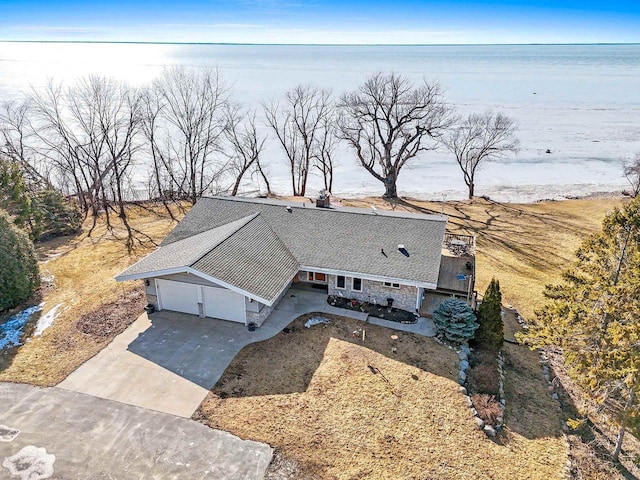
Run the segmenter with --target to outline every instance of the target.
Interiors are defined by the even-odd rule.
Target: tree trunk
[[[382,198],[393,199],[398,198],[397,191],[396,181],[397,181],[397,174],[391,174],[385,177],[383,182],[385,186],[385,192]]]
[[[617,436],[616,442],[612,458],[615,462],[619,462],[619,456],[621,452],[626,429],[624,422],[621,426]],[[624,410],[626,411],[630,408],[635,405],[636,398],[635,391],[637,387],[637,376],[636,376],[632,385],[629,392],[629,396],[625,405]]]
[[[627,429],[623,426],[621,426],[618,433],[614,450],[612,457],[613,461],[618,462],[619,460],[619,456],[621,452],[625,433]]]
[[[266,175],[262,168],[262,166],[259,160],[257,162],[257,168],[260,175],[265,183],[267,190],[267,196],[271,196],[272,194],[271,187],[270,189],[270,184]]]
[[[474,195],[474,188],[475,186],[473,182],[471,182],[468,187],[468,199],[471,200],[473,199]]]

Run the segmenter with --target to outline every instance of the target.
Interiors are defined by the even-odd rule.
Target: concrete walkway
[[[368,319],[368,323],[374,324],[392,329],[403,331],[429,337],[434,337],[437,333],[437,329],[432,319],[421,317],[418,318],[418,322],[414,324],[403,324],[370,316]]]
[[[192,479],[262,479],[272,457],[272,450],[267,444],[242,440],[228,433],[212,429],[193,421],[72,392],[57,388],[42,388],[25,385],[0,383],[0,478],[45,479]]]

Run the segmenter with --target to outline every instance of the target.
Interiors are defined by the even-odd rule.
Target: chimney
[[[316,207],[321,208],[331,208],[330,203],[330,194],[325,190],[321,190],[318,195],[317,199],[316,200]]]

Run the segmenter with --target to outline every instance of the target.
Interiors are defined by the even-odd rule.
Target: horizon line
[[[69,44],[129,44],[152,45],[206,45],[229,46],[323,46],[329,47],[334,46],[354,47],[361,46],[399,47],[420,46],[625,46],[640,45],[640,42],[551,42],[547,43],[543,42],[517,43],[399,43],[395,44],[385,43],[284,43],[276,42],[272,43],[250,42],[200,42],[158,41],[97,40],[20,40],[0,39],[0,43],[45,43],[60,44],[64,43]]]

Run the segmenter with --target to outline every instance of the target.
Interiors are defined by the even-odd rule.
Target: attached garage
[[[158,305],[161,310],[169,310],[237,322],[246,323],[245,296],[224,288],[209,287],[185,282],[162,279],[156,279],[156,287],[158,298]]]
[[[158,298],[159,308],[168,310],[199,315],[199,304],[198,293],[199,285],[161,279],[156,279],[156,287]]]
[[[203,295],[204,313],[206,317],[209,317],[232,321],[245,323],[246,316],[245,297],[240,294],[224,288],[215,288],[202,286]]]
[[[279,301],[299,269],[299,263],[268,223],[259,213],[255,212],[238,219],[178,238],[167,237],[156,250],[140,260],[116,277],[116,281],[144,280],[148,303],[155,306],[157,310],[166,310],[259,326],[265,321],[275,303]]]

